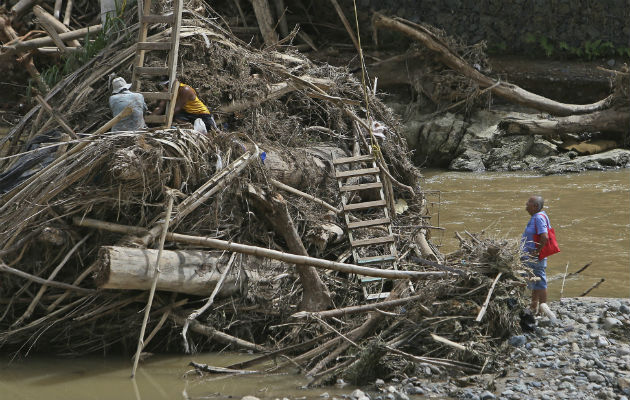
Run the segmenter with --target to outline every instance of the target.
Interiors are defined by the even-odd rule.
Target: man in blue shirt
[[[523,260],[528,267],[532,268],[533,272],[540,280],[529,285],[532,290],[531,308],[535,313],[540,303],[547,303],[547,283],[545,270],[547,266],[547,257],[540,260],[538,258],[540,250],[544,247],[548,240],[549,219],[543,210],[544,200],[541,196],[531,196],[526,203],[526,210],[531,217],[526,227],[521,239],[522,246],[524,253]],[[539,235],[538,242],[534,241],[534,235]]]

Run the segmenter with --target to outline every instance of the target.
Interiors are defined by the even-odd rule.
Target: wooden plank
[[[170,100],[171,96],[168,92],[139,92],[144,96],[145,100]]]
[[[169,73],[169,68],[165,67],[141,67],[137,66],[134,70],[138,75],[153,76],[168,75]]]
[[[336,178],[341,178],[358,176],[375,174],[380,172],[379,168],[373,167],[375,168],[358,169],[360,170],[338,171],[336,173]]]
[[[381,225],[388,224],[391,222],[389,218],[381,218],[379,219],[367,220],[355,222],[351,222],[347,224],[349,229],[352,229],[368,227],[377,225]]]
[[[383,237],[379,237],[370,239],[365,239],[361,240],[351,241],[351,246],[353,247],[364,246],[375,244],[380,244],[394,242],[395,239],[394,236],[387,236]]]
[[[395,255],[388,254],[386,255],[367,257],[361,257],[356,260],[356,262],[358,265],[374,263],[386,262],[393,261],[397,258]]]
[[[173,14],[167,15],[145,14],[147,15],[142,15],[141,20],[142,24],[156,24],[160,23],[169,24],[169,25],[173,23],[174,19],[174,15]]]
[[[343,207],[345,212],[346,211],[357,210],[375,207],[385,206],[387,201],[383,200],[378,200],[376,201],[364,202],[345,205]]]
[[[342,186],[338,189],[342,192],[360,190],[375,189],[382,188],[382,183],[380,182],[376,182],[372,183]]]
[[[166,116],[167,115],[148,115],[144,118],[146,123],[154,123],[156,124],[161,123],[165,123],[167,119]]]
[[[138,42],[137,45],[137,50],[170,50],[171,48],[171,43],[167,42]]]
[[[341,158],[333,159],[333,164],[336,165],[345,164],[354,162],[367,161],[374,161],[374,159],[373,155],[369,154],[370,155],[362,155],[351,157],[345,157]]]

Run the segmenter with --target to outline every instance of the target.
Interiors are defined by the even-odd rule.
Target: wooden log
[[[70,29],[52,15],[47,12],[39,5],[35,5],[33,8],[33,12],[36,17],[40,20],[44,20],[51,24],[58,33],[65,33],[70,32]],[[79,47],[81,46],[77,39],[72,39],[68,41],[70,46]]]
[[[256,17],[258,22],[259,28],[263,37],[266,46],[273,46],[278,42],[278,38],[276,33],[274,29],[274,23],[268,1],[266,0],[252,0],[252,3]]]
[[[221,272],[225,266],[225,261],[221,261],[221,252],[185,251],[173,251],[163,250],[157,284],[157,290],[209,296],[221,276]],[[155,273],[154,267],[157,261],[158,251],[150,249],[141,249],[111,246],[106,246],[99,249],[99,257],[100,269],[97,273],[96,283],[99,287],[105,289],[150,290]],[[240,293],[241,284],[246,283],[247,276],[235,268],[226,278],[217,296],[224,297]]]
[[[378,310],[391,308],[408,303],[409,302],[420,299],[426,295],[415,295],[409,297],[377,303],[357,306],[351,306],[343,308],[324,311],[314,312],[301,311],[291,315],[292,318],[307,318],[311,317],[328,318],[332,318],[359,313],[363,313]],[[419,303],[419,306],[425,314],[430,315],[433,313],[425,306]]]
[[[374,27],[396,30],[422,43],[429,49],[437,53],[438,57],[445,65],[475,81],[483,88],[495,85],[497,81],[483,74],[470,65],[459,56],[455,54],[441,41],[423,27],[400,18],[392,19],[376,13],[373,19]],[[603,109],[609,106],[611,96],[592,104],[581,105],[561,103],[527,91],[517,86],[505,82],[501,82],[491,90],[495,94],[515,103],[530,107],[556,115],[563,116],[589,113]]]
[[[506,135],[522,135],[524,134],[550,136],[558,136],[562,137],[570,133],[595,132],[608,132],[622,134],[627,134],[630,130],[630,112],[626,110],[609,109],[582,115],[575,115],[564,117],[541,118],[533,119],[507,118],[501,121],[498,126],[504,131]]]
[[[37,49],[42,47],[54,45],[53,39],[49,36],[25,41],[20,41],[8,46],[2,46],[2,49],[7,51],[9,54],[14,52]],[[101,24],[79,29],[65,33],[59,33],[59,38],[67,42],[68,40],[82,38],[89,34],[94,34],[99,32],[103,29]]]
[[[49,22],[45,19],[40,19],[39,23],[44,29],[52,39],[59,50],[63,54],[67,53],[67,47],[59,36],[54,26]]]
[[[18,19],[20,18],[22,14],[30,10],[32,5],[37,1],[35,0],[19,0],[16,4],[12,6],[11,10],[10,10],[13,17]]]

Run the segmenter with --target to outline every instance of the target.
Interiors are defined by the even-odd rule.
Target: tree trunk
[[[254,200],[256,207],[261,210],[266,219],[276,232],[281,235],[284,239],[290,252],[299,255],[308,256],[307,252],[289,214],[286,202],[280,195],[270,196],[260,192],[250,185],[248,192],[249,197]],[[321,280],[315,268],[311,266],[296,265],[296,269],[300,278],[303,289],[303,295],[301,303],[298,308],[304,311],[318,311],[328,309],[331,305],[331,300],[329,290]]]
[[[515,85],[498,81],[486,76],[471,66],[459,56],[455,54],[442,42],[430,32],[421,26],[399,18],[394,19],[375,13],[374,22],[375,27],[396,30],[420,42],[431,50],[436,52],[440,60],[449,67],[476,81],[483,88],[490,87],[496,84],[492,89],[493,93],[515,103],[530,107],[556,115],[563,116],[575,114],[585,114],[604,109],[609,106],[611,96],[592,104],[580,105],[562,103],[534,94]]]
[[[267,0],[252,0],[254,11],[258,22],[259,28],[263,37],[264,41],[267,46],[273,46],[278,42],[278,38],[276,33],[274,30],[274,23],[269,4]]]
[[[173,251],[164,250],[162,254],[162,264],[158,278],[157,289],[165,291],[208,296],[212,291],[220,277],[229,257],[220,257],[224,252],[216,251],[183,250]],[[105,289],[146,290],[151,289],[154,267],[157,262],[158,250],[132,248],[113,246],[101,247],[99,254],[99,268],[97,272],[96,282],[99,287]],[[248,281],[258,281],[265,279],[257,271],[283,271],[290,268],[289,264],[267,259],[250,256],[243,256],[241,268],[234,268],[226,278],[218,295],[224,297],[244,292],[247,286]]]
[[[508,135],[518,135],[527,134],[549,136],[561,135],[568,133],[597,132],[608,132],[626,134],[630,131],[630,112],[613,109],[610,109],[583,115],[576,115],[565,117],[558,117],[547,119],[530,119],[508,118],[500,122],[499,127],[505,131]]]

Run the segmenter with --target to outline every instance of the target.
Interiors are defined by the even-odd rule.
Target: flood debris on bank
[[[316,384],[337,376],[358,384],[385,373],[398,374],[427,366],[442,373],[475,373],[494,368],[508,337],[519,331],[519,315],[524,306],[525,275],[516,243],[465,233],[459,251],[445,256],[430,242],[433,225],[419,171],[412,163],[398,120],[373,91],[365,89],[347,70],[313,62],[299,53],[256,49],[234,37],[211,19],[189,10],[190,21],[182,27],[179,79],[197,88],[216,109],[221,129],[204,135],[187,126],[138,132],[107,133],[112,124],[106,111],[108,75],[112,72],[129,79],[135,48],[133,27],[42,96],[57,114],[48,116],[44,106],[33,107],[2,141],[2,192],[0,199],[0,301],[5,305],[0,320],[0,350],[25,355],[36,351],[70,355],[134,351],[153,283],[157,287],[143,344],[144,352],[194,352],[229,348],[260,353],[260,357],[227,368],[238,370],[256,368],[269,359],[278,359],[274,370],[298,368]],[[167,40],[169,32],[157,24],[151,32],[153,41]],[[370,130],[376,120],[387,127],[382,138],[376,138]],[[74,134],[53,129],[63,119]],[[383,253],[391,242],[395,247],[394,253]],[[161,62],[148,56],[147,65]]]

